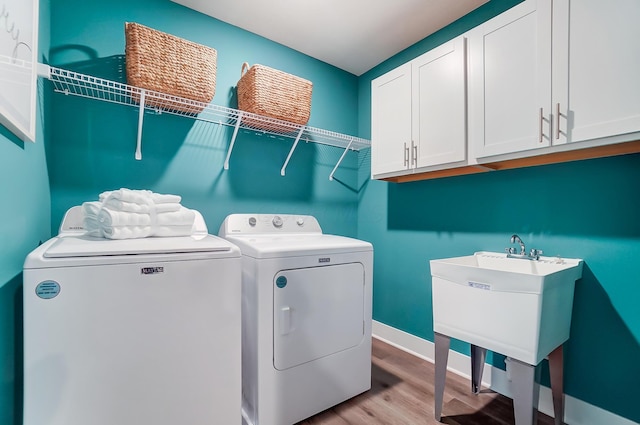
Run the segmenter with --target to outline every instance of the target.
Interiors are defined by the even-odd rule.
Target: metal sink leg
[[[440,421],[442,413],[444,389],[445,387],[446,373],[450,343],[450,337],[438,333],[434,333],[435,355],[435,388],[434,401],[435,401],[434,412],[435,420]]]
[[[472,344],[471,347],[471,355],[472,387],[472,391],[475,395],[480,393],[484,366],[486,355],[486,349]]]
[[[512,381],[511,380],[514,407],[515,421],[515,425],[534,425],[537,421],[537,407],[539,392],[539,380],[540,368],[514,359],[509,359],[509,364]]]
[[[554,409],[555,425],[564,425],[564,403],[563,380],[563,346],[561,345],[550,353],[548,357],[553,403]]]

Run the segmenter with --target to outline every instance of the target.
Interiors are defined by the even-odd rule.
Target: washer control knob
[[[248,220],[249,225],[252,227],[254,227],[257,223],[257,222],[256,218],[252,216]]]
[[[304,224],[304,218],[302,217],[298,217],[300,218],[297,218],[296,222],[298,226],[303,226]]]
[[[281,217],[279,216],[274,216],[273,221],[272,219],[272,224],[277,228],[278,228],[282,227],[283,223],[283,221]]]

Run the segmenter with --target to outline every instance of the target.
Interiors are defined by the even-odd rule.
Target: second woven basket
[[[285,121],[299,125],[304,125],[309,121],[311,109],[311,100],[313,84],[307,80],[263,65],[255,64],[249,68],[248,63],[243,63],[241,71],[241,77],[237,85],[238,109],[267,117]],[[259,129],[290,132],[295,130],[297,126],[284,126],[264,120],[244,118],[243,123]]]

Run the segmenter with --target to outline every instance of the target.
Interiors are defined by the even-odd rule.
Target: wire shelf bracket
[[[191,100],[75,72],[38,63],[38,75],[51,81],[56,92],[130,106],[139,108],[136,147],[134,155],[136,160],[142,160],[142,139],[145,111],[177,115],[205,122],[233,127],[233,132],[223,166],[225,170],[229,170],[229,160],[240,129],[254,131],[261,134],[269,134],[278,138],[294,139],[294,143],[279,174],[285,176],[286,168],[300,140],[345,149],[328,178],[333,181],[333,176],[348,151],[357,151],[372,147],[369,140],[317,128],[292,123],[230,108]]]
[[[342,162],[346,154],[350,148],[353,143],[354,139],[352,138],[351,140],[340,157],[338,161],[331,172],[329,176],[329,180],[333,182],[334,176],[334,175],[337,169]]]
[[[229,164],[230,158],[237,136],[238,132],[242,119],[242,115],[240,112],[234,126],[234,129],[232,137],[225,159],[223,167],[226,170],[230,169],[229,168]]]
[[[285,176],[286,168],[294,151],[296,148],[304,131],[305,127],[303,126],[302,126],[299,131],[292,146],[286,159],[285,162],[282,167],[280,172],[281,176]]]
[[[140,90],[140,102],[138,118],[138,125],[136,146],[136,150],[134,156],[136,160],[142,160],[141,140],[142,142],[142,133],[144,117],[144,113],[146,96],[146,90]]]

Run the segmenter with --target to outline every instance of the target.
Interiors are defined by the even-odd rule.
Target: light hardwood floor
[[[374,338],[372,353],[372,386],[371,390],[301,422],[297,425],[410,425],[439,424],[434,418],[434,365],[396,348]],[[486,388],[478,395],[474,395],[471,391],[470,381],[448,371],[445,391],[442,423],[457,425],[514,425],[513,405],[511,400]],[[538,424],[553,425],[553,419],[539,412]]]

